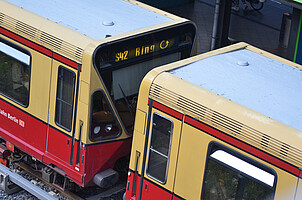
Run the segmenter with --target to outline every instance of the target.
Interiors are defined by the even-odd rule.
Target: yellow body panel
[[[136,115],[135,122],[137,122],[137,126],[135,128],[135,132],[142,133],[140,134],[145,134],[145,130],[146,118],[147,114],[144,112],[140,110],[137,110]]]
[[[50,76],[41,76],[41,74],[50,74],[51,72],[51,63],[52,65],[51,59],[50,59],[44,55],[41,54],[34,51],[31,51],[32,57],[32,64],[31,73],[30,88],[30,92],[35,95],[31,95],[29,105],[29,110],[28,112],[32,113],[36,113],[37,117],[41,119],[46,122],[47,120],[47,109],[49,100]]]
[[[42,54],[31,49],[26,48],[23,44],[17,43],[17,45],[29,51],[31,56],[31,64],[32,66],[30,70],[30,75],[29,79],[30,81],[28,86],[31,94],[33,94],[29,99],[29,105],[25,108],[17,103],[7,98],[7,101],[17,107],[25,110],[30,113],[33,113],[34,116],[40,119],[45,122],[47,122],[48,114],[48,109],[50,81],[50,76],[41,76],[41,74],[50,74],[51,70],[52,62],[50,58]],[[12,40],[6,37],[2,37],[9,41],[13,42]]]
[[[178,159],[176,174],[175,186],[174,190],[176,194],[186,199],[200,199],[200,196],[202,188],[203,179],[205,168],[208,145],[211,140],[205,137],[204,133],[190,126],[185,124],[182,128],[181,143],[180,143]]]

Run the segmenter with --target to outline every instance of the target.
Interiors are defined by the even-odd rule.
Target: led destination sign
[[[103,44],[99,46],[96,50],[94,54],[94,63],[96,67],[102,73],[109,72],[135,64],[148,61],[155,59],[160,59],[165,56],[174,54],[178,52],[181,59],[189,57],[192,49],[192,45],[194,41],[195,35],[196,30],[194,25],[190,23],[184,24],[167,29],[163,29],[159,31],[151,31],[148,33],[141,34],[131,37]]]
[[[115,60],[113,61],[117,62],[115,63],[127,60],[133,58],[138,57],[149,54],[161,51],[162,50],[168,49],[174,46],[175,40],[173,39],[166,40],[164,39],[159,42],[150,44],[149,45],[139,46],[132,48],[127,49],[127,47],[125,50],[116,52],[115,55]]]

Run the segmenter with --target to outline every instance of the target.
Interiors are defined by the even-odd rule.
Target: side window
[[[216,145],[212,145],[208,159],[206,168],[202,194],[201,199],[205,200],[218,199],[236,199],[240,200],[244,199],[267,200],[273,199],[276,179],[275,173],[270,169],[265,167],[261,164],[250,160],[243,156],[236,156],[225,148],[220,148]]]
[[[92,96],[92,104],[91,119],[90,138],[92,141],[106,139],[117,137],[121,132],[115,117],[114,116],[112,110],[109,105],[107,101],[103,92],[101,91],[95,91]]]
[[[20,48],[17,49],[7,44],[0,41],[0,92],[6,96],[16,101],[24,106],[28,106],[29,100],[29,89],[30,67],[30,55]]]
[[[172,135],[173,128],[173,124],[171,120],[160,115],[154,112],[153,116],[152,131],[150,137],[151,137],[150,142],[149,155],[147,169],[147,175],[157,180],[162,183],[166,183],[166,177],[168,166],[170,151]]]
[[[55,121],[58,125],[62,127],[69,131],[71,130],[72,122],[73,104],[74,100],[75,76],[76,78],[75,73],[67,69],[60,66],[58,72],[57,94],[56,99],[56,106]]]

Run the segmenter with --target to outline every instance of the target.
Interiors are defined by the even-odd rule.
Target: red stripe
[[[53,53],[51,50],[37,44],[20,36],[5,29],[1,27],[0,28],[0,33],[14,40],[19,42],[24,45],[29,47],[43,54],[53,58],[63,63],[76,69],[78,68],[78,63],[75,62],[67,58],[56,53]]]
[[[300,173],[299,168],[285,162],[256,148],[249,145],[224,133],[207,125],[188,116],[185,116],[185,122],[217,138],[243,150],[259,158],[280,168],[286,171],[299,177]],[[153,103],[153,107],[154,107],[181,120],[182,118],[182,114],[157,102],[155,100]],[[302,176],[302,175],[300,175],[301,178]]]
[[[153,107],[154,107],[174,117],[180,120],[182,120],[183,114],[168,107],[162,104],[155,101],[153,101]]]
[[[76,69],[78,69],[78,63],[75,62],[71,60],[56,53],[53,53],[53,58],[59,61],[64,63],[65,64],[66,64]]]
[[[9,31],[0,27],[0,33],[12,39],[21,43],[46,55],[52,57],[52,53],[51,50],[41,47],[41,46],[34,43],[24,38]]]

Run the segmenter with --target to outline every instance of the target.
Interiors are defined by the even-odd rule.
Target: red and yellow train
[[[251,46],[245,43],[240,43],[235,45],[209,52],[157,68],[148,73],[142,82],[139,93],[127,185],[125,199],[171,199],[175,200],[188,199],[193,200],[197,199],[208,200],[226,199],[247,200],[267,200],[302,199],[302,144],[301,105],[302,91],[301,87],[302,79],[302,66]]]
[[[63,1],[31,0],[20,1],[14,0],[0,0],[0,131],[1,151],[10,150],[15,157],[19,157],[31,164],[35,163],[43,166],[42,177],[49,177],[49,171],[55,175],[53,181],[60,181],[63,188],[71,181],[82,187],[94,184],[104,187],[108,187],[116,182],[118,175],[116,168],[126,162],[130,151],[137,96],[139,85],[144,75],[154,67],[191,56],[194,48],[196,27],[192,22],[151,7],[133,0],[92,1],[68,0]],[[2,162],[6,161],[5,155]]]

